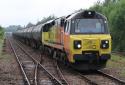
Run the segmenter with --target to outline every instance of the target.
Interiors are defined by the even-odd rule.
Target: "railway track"
[[[83,80],[83,78],[81,78],[77,75],[73,73],[72,74],[69,70],[69,74],[68,72],[65,74],[63,74],[62,70],[61,72],[62,69],[60,69],[60,66],[58,66],[57,62],[54,60],[45,55],[41,58],[44,60],[42,63],[44,67],[46,67],[47,70],[51,70],[52,75],[53,74],[53,75],[57,75],[58,74],[59,75],[58,78],[61,82],[62,80],[62,84],[65,85],[83,85],[81,84],[88,85],[97,85],[95,84],[94,83],[89,81],[86,79]],[[35,52],[27,49],[27,52],[32,54],[32,55],[36,55],[39,53],[36,51],[35,50],[36,54],[34,54],[32,53]],[[54,67],[58,70],[55,72],[53,72],[53,68],[51,68],[49,67]],[[25,48],[27,48],[27,46],[25,47],[24,43],[23,45],[22,43],[22,47]],[[47,62],[51,62],[52,63],[47,63]],[[52,73],[56,73],[57,74],[54,74]],[[43,64],[44,62],[45,64],[46,65]],[[30,47],[29,49],[31,49]],[[38,60],[37,58],[36,60]],[[64,69],[66,68],[62,68]]]
[[[58,64],[60,69],[61,69],[63,75],[64,75],[64,77],[66,77],[69,83],[70,82],[70,85],[98,85],[98,84],[96,84],[97,83],[86,77],[80,74],[78,71],[75,71],[75,70],[69,67],[67,67],[59,63]],[[70,81],[71,80],[71,81]]]
[[[38,76],[38,62],[35,66],[35,70],[34,83],[36,85],[38,85],[38,78],[37,80]]]
[[[57,74],[58,74],[60,79],[63,83],[65,85],[67,85],[65,84],[69,85],[68,81],[65,79],[59,67],[58,66],[57,61],[54,62],[56,63],[54,63],[57,70]]]
[[[93,85],[125,85],[125,81],[119,79],[112,76],[101,71],[97,71],[93,73],[85,73],[87,74],[83,73],[80,73],[78,72],[79,75],[85,79],[87,79],[85,80],[89,82]]]
[[[65,71],[69,70],[70,73],[74,73],[69,76],[73,75],[77,76],[78,79],[78,77],[87,82],[88,83],[84,85],[90,84],[88,85],[125,85],[125,81],[124,81],[112,76],[112,75],[107,74],[102,71],[98,70],[100,71],[96,71],[84,72],[80,72],[76,71],[71,68],[66,68],[68,69],[64,68],[64,67],[62,68],[67,70]],[[65,73],[64,71],[63,73]]]
[[[22,55],[17,54],[17,51],[20,49],[15,49],[12,44],[12,42],[8,39],[11,47],[13,51],[19,65],[22,73],[24,77],[24,83],[27,85],[31,85],[32,84],[29,78],[25,68],[24,69],[25,65],[23,65],[24,63],[20,60],[19,56],[23,57],[25,55],[20,56]]]
[[[51,72],[53,75],[57,75],[58,74],[58,76],[59,74],[58,79],[60,79],[61,82],[62,80],[63,85],[83,85],[81,84],[86,85],[96,85],[94,82],[86,78],[85,79],[81,78],[80,77],[80,76],[69,71],[70,72],[66,72],[66,74],[62,72],[62,68],[61,70],[59,65],[58,67],[57,61],[54,60],[45,55],[41,58],[44,60],[42,63],[44,67],[46,67],[47,70],[51,70]],[[53,74],[53,72],[53,68],[51,67],[54,67],[58,70],[55,72],[54,73],[58,73],[56,74]],[[34,51],[30,52],[31,50],[28,51],[28,48],[27,50],[27,52],[32,53],[34,53],[32,52]],[[33,55],[35,55],[39,54],[36,52],[37,53]],[[51,62],[52,63],[47,63],[47,62]],[[45,61],[45,65],[43,64]],[[22,46],[23,48],[23,43]],[[30,49],[32,48],[29,48],[29,50]],[[64,67],[63,69],[65,69]]]
[[[61,79],[58,79],[54,76],[56,75],[54,75],[47,70],[42,64],[30,55],[19,43],[15,42],[14,44],[16,44],[27,56],[31,59],[32,59],[33,62],[36,63],[34,67],[35,71],[34,69],[34,81],[33,79],[34,83],[33,85],[40,85],[38,84],[38,80],[40,83],[40,80],[37,79],[39,79],[38,76],[39,76],[38,73],[38,68],[37,67],[39,67],[39,69],[44,70],[44,74],[45,72],[49,78],[54,85],[68,85],[68,84],[64,78],[61,78],[62,76],[62,74],[60,78]],[[27,73],[25,72],[22,64],[20,64],[20,66],[23,70],[22,71],[24,75],[26,81],[28,85],[31,85],[32,84],[27,76]],[[12,47],[15,55],[17,56],[15,57],[19,57],[16,53],[16,52],[13,46],[12,45],[12,43],[10,42]],[[19,61],[20,61],[19,58],[17,58],[18,60]]]
[[[112,75],[106,73],[102,71],[98,70],[97,72],[100,74],[105,76],[106,77],[110,78],[112,80],[117,82],[121,85],[125,85],[125,81],[122,80],[112,76]]]
[[[50,74],[54,75],[54,77],[60,81],[60,83],[62,83],[62,85],[69,85],[68,82],[65,80],[64,76],[62,74],[57,64],[57,61],[56,60],[53,60],[47,57],[46,55],[41,56],[43,60],[43,58],[45,58],[41,65],[43,66],[47,71],[50,72]],[[25,51],[27,54],[31,54]],[[39,60],[34,58],[35,60]],[[21,45],[23,47],[23,45]],[[20,43],[21,44],[21,43]],[[23,48],[22,48],[23,49]],[[41,59],[41,58],[40,59]],[[40,62],[40,61],[39,61]],[[50,71],[51,71],[51,72]]]
[[[110,78],[108,76],[104,76],[104,74],[99,72],[100,71],[96,72],[94,73],[96,74],[84,74],[76,72],[77,73],[70,71],[69,72],[71,73],[66,72],[68,73],[68,75],[66,74],[65,76],[65,72],[62,72],[62,69],[61,71],[57,63],[56,62],[54,63],[56,68],[59,69],[57,72],[58,75],[62,75],[64,79],[63,80],[61,76],[60,80],[58,76],[58,79],[61,83],[63,85],[71,85],[75,83],[76,82],[71,83],[68,83],[71,81],[68,81],[72,79],[68,79],[67,76],[71,76],[71,78],[76,77],[74,80],[76,79],[76,81],[78,80],[82,83],[79,85],[84,84],[81,82],[86,82],[85,85],[111,85],[109,84],[114,85],[124,85],[125,84],[124,81],[120,80],[120,83],[119,81],[116,81],[120,79],[118,79],[114,78],[116,79]],[[47,69],[47,67],[43,65],[46,69],[48,71],[53,69],[48,68],[50,69]],[[35,82],[38,82],[37,78],[38,80],[37,76],[36,79],[37,81]],[[52,72],[50,73],[53,75],[54,75]],[[30,54],[28,52],[25,53]],[[111,75],[110,77],[112,77]],[[57,78],[56,76],[55,78]],[[22,47],[23,49],[23,46]],[[38,64],[39,66],[39,63]]]

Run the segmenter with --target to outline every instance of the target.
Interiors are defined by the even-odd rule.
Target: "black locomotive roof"
[[[107,18],[103,15],[97,12],[89,10],[83,10],[85,11],[80,11],[67,16],[66,18],[67,20],[71,19],[75,19],[88,18],[94,18],[92,19],[97,18],[101,19],[105,19]]]

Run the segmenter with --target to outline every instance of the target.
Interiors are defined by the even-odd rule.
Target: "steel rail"
[[[77,71],[76,71],[71,68],[67,68],[70,70],[75,74],[79,76],[85,80],[85,81],[91,85],[99,85],[97,83],[91,80],[82,74]]]
[[[34,77],[35,75],[34,80],[34,84],[37,85],[38,85],[37,78],[38,74],[37,76],[38,70],[38,62],[35,66],[35,72]]]
[[[75,72],[82,77],[82,79],[83,77],[85,81],[92,85],[100,85],[95,82],[91,80],[82,74],[78,72]]]
[[[26,73],[23,68],[22,64],[19,59],[18,55],[17,55],[15,50],[13,46],[12,45],[11,41],[8,39],[9,42],[13,52],[14,52],[14,54],[18,63],[23,74],[26,82],[27,82],[28,85],[32,85],[31,84],[26,74]]]
[[[125,85],[125,81],[119,79],[109,74],[105,73],[100,70],[96,71],[100,74],[104,75],[104,76],[109,78],[113,80],[114,80],[122,85]]]
[[[58,74],[59,73],[62,80],[62,83],[65,85],[69,85],[69,84],[63,75],[62,72],[59,67],[57,63],[57,60],[56,63],[56,69],[58,70]]]
[[[45,68],[40,62],[35,59],[26,51],[19,45],[20,44],[15,41],[16,44],[21,48],[23,52],[27,54],[35,63],[39,63],[38,64],[49,76],[56,85],[64,85],[60,82],[62,81],[60,81],[56,78],[47,70]]]

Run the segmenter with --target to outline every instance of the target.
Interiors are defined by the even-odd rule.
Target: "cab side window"
[[[64,26],[64,30],[66,33],[66,29],[67,21],[65,21]]]
[[[69,28],[69,22],[67,22],[65,30],[66,34],[67,33]]]
[[[71,26],[70,21],[67,21],[66,27],[65,28],[65,32],[69,34],[70,34],[70,30]]]

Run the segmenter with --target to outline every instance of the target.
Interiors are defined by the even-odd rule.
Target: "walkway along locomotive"
[[[31,27],[20,30],[16,31],[18,32],[13,33],[13,36],[24,42],[29,45],[36,48],[39,48],[43,51],[41,52],[46,52],[52,56],[53,58],[63,62],[66,63],[70,64],[73,68],[80,70],[97,70],[105,67],[107,62],[110,58],[111,52],[111,38],[107,24],[107,20],[105,16],[97,12],[88,10],[84,10],[86,11],[82,11],[74,13],[65,17],[61,17],[53,20],[51,20],[43,24],[36,25]]]

